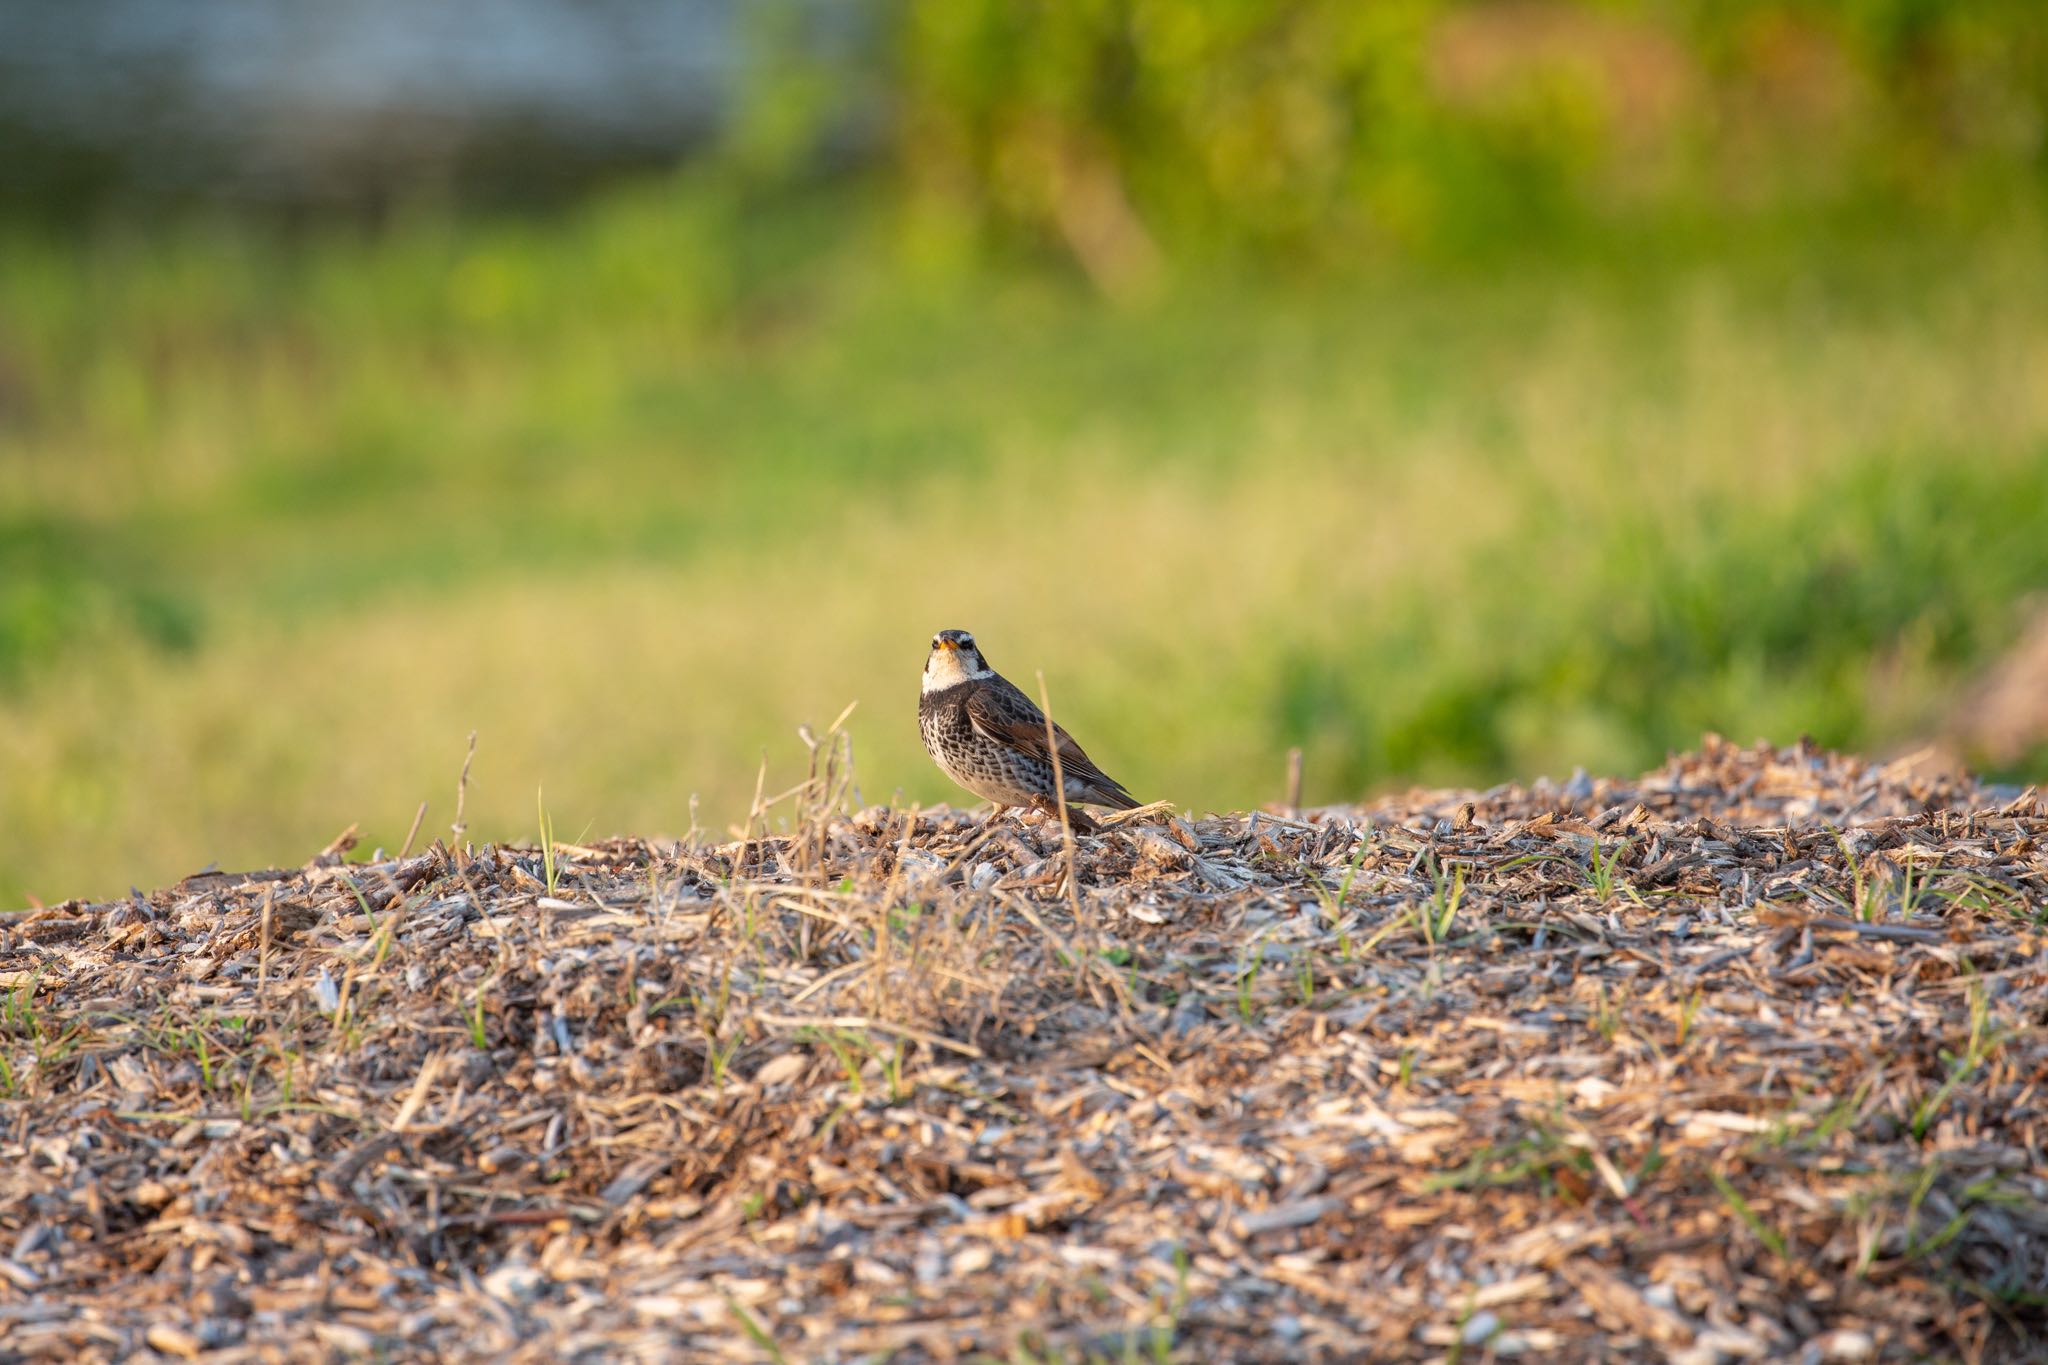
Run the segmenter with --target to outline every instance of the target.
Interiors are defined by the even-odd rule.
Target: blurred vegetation
[[[867,799],[959,800],[916,746],[911,687],[931,630],[963,625],[1027,688],[1042,667],[1058,714],[1138,794],[1223,809],[1275,798],[1288,746],[1305,746],[1310,799],[1345,800],[1386,784],[1633,769],[1711,729],[1884,750],[1942,732],[1962,688],[2011,643],[2048,575],[2048,220],[2041,211],[2042,51],[2025,6],[1180,4],[903,3],[886,11],[882,159],[821,179],[807,168],[836,110],[876,97],[787,43],[718,161],[526,218],[417,205],[380,222],[292,226],[194,212],[68,229],[0,225],[0,902],[113,892],[197,868],[300,860],[351,819],[394,846],[423,798],[445,831],[466,734],[481,731],[468,817],[479,837],[530,836],[539,784],[561,837],[670,831],[737,821],[767,752],[771,793],[800,770],[795,724],[828,721],[849,700]]]
[[[1376,243],[1438,253],[1567,229],[1593,215],[1650,208],[1663,212],[1856,203],[1873,210],[2001,191],[2015,176],[2037,182],[2048,162],[2048,23],[2034,4],[1929,0],[1674,0],[1652,3],[1292,0],[1082,0],[895,0],[881,29],[893,69],[885,138],[919,227],[930,236],[992,233],[1061,247],[1110,290],[1144,288],[1165,261],[1232,251],[1314,267]],[[818,99],[758,101],[772,112],[749,147],[800,150],[789,111],[834,107]]]

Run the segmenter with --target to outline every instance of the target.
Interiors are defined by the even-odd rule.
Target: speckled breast
[[[920,733],[927,751],[950,778],[978,796],[1001,804],[1024,805],[1053,793],[1050,766],[991,739],[973,727],[963,703],[971,683],[921,697],[919,711]]]

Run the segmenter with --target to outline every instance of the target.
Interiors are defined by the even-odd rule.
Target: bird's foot
[[[1077,806],[1069,805],[1066,810],[1067,821],[1076,834],[1093,834],[1099,832],[1095,821]],[[1058,824],[1060,817],[1060,807],[1054,799],[1040,797],[1034,800],[1032,808],[1042,813],[1053,823]]]

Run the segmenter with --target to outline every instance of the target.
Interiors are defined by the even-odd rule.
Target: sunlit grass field
[[[22,231],[0,243],[0,904],[114,893],[200,868],[300,862],[351,822],[392,848],[427,799],[426,837],[446,833],[468,733],[479,735],[466,812],[472,838],[533,835],[540,790],[559,838],[723,830],[744,816],[765,759],[770,794],[802,776],[799,723],[826,724],[848,703],[865,799],[959,800],[917,747],[914,679],[933,629],[972,628],[998,668],[1032,691],[1043,669],[1055,712],[1138,796],[1224,810],[1278,797],[1289,746],[1304,746],[1309,800],[1348,799],[1391,784],[1632,768],[1713,730],[1887,749],[1935,732],[1965,682],[2015,636],[2027,592],[2048,586],[2048,232],[2031,213],[1967,230],[1770,228],[1596,239],[1433,262],[1385,259],[1307,283],[1186,267],[1154,297],[1112,308],[1050,266],[912,259],[859,203],[759,216],[688,186],[625,190],[555,219],[467,224],[428,214],[366,234],[155,225],[72,240]]]

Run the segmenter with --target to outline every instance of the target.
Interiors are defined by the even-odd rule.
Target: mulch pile
[[[1058,823],[872,808],[844,814],[843,749],[822,743],[815,773],[734,843],[462,848],[351,862],[339,845],[302,869],[198,876],[155,894],[0,919],[0,1358],[414,1358],[799,1360],[2010,1359],[2048,1332],[2048,957],[2048,819],[2038,798],[1815,751],[1708,743],[1641,779],[1413,795],[1368,807],[1189,819],[1151,808],[1068,847]]]

